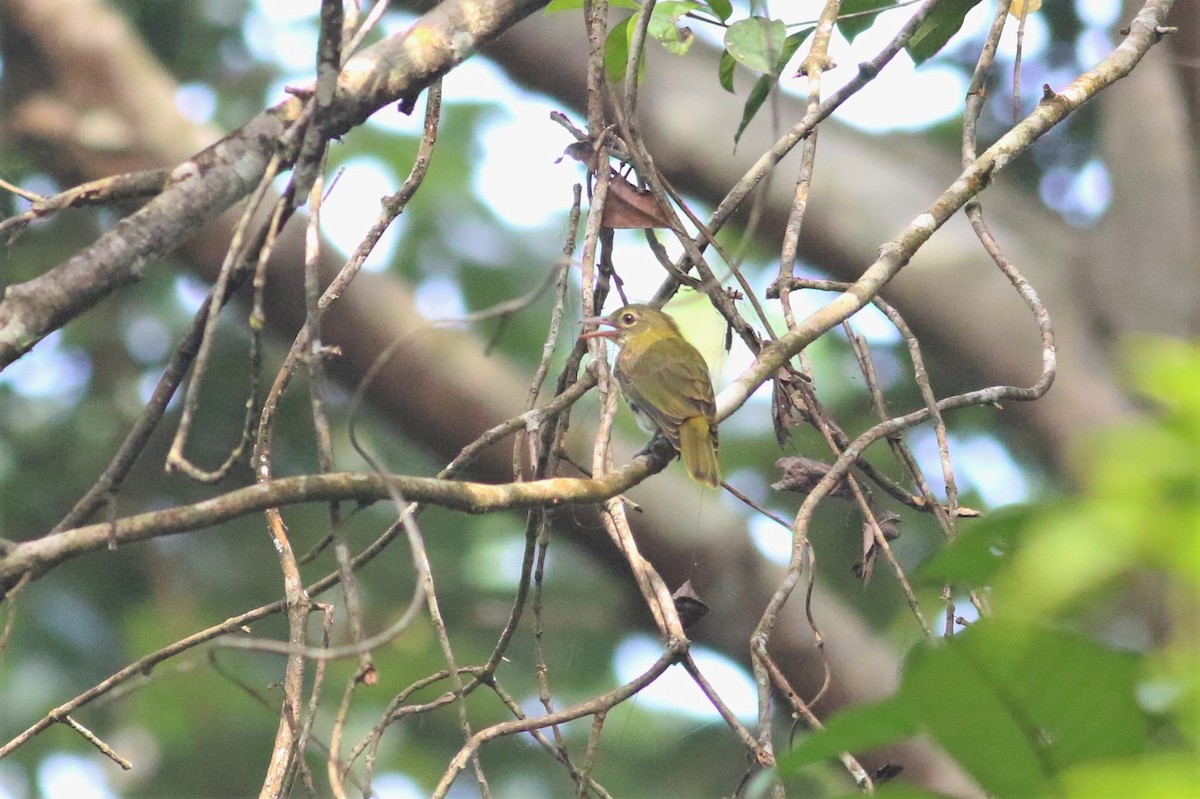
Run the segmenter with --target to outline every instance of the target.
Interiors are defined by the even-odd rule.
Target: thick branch
[[[0,371],[43,338],[96,304],[114,290],[140,279],[149,260],[173,251],[198,230],[255,188],[287,127],[297,120],[305,104],[294,96],[250,120],[246,125],[174,169],[170,183],[162,194],[62,264],[25,283],[8,287],[0,304]],[[396,101],[406,110],[425,87],[475,52],[480,45],[545,4],[548,0],[447,0],[422,17],[405,33],[386,39],[350,59],[339,78],[338,91],[326,118],[330,136],[342,133],[365,120],[371,113]],[[19,11],[23,3],[8,0]]]

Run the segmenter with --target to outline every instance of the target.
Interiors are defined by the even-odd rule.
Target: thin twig
[[[132,763],[115,752],[111,747],[92,732],[69,715],[64,715],[58,720],[77,732],[86,740],[94,746],[102,753],[126,771],[132,769]]]
[[[765,644],[756,640],[752,647],[752,653],[756,662],[761,663],[775,686],[789,702],[796,717],[804,720],[810,729],[821,729],[823,725],[809,707],[791,687],[786,678],[767,650]],[[870,776],[855,757],[844,751],[839,757],[860,790],[868,794],[874,793],[874,783]]]

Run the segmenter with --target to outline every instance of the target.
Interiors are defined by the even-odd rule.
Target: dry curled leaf
[[[777,444],[782,448],[786,446],[790,440],[790,426],[792,425],[791,404],[782,382],[777,379],[772,381],[772,420]]]
[[[880,527],[882,534],[886,541],[892,541],[897,540],[900,536],[900,524],[901,518],[899,514],[892,511],[886,511],[876,514],[876,519]]]
[[[686,630],[705,616],[709,612],[709,608],[697,595],[690,581],[686,580],[672,595],[682,626]]]
[[[565,148],[563,154],[555,163],[560,163],[563,157],[569,157],[583,164],[588,167],[589,171],[595,172],[597,163],[597,154],[596,149],[590,141],[584,140],[574,142]]]
[[[610,183],[602,217],[602,226],[611,229],[628,229],[669,228],[670,224],[651,191],[643,189],[639,189],[614,171]]]
[[[783,472],[780,479],[771,485],[772,489],[806,494],[811,492],[829,471],[830,465],[824,462],[803,456],[789,456],[777,460],[776,464]],[[850,500],[852,495],[844,479],[834,486],[828,495]]]
[[[870,521],[864,521],[862,528],[862,558],[854,564],[853,569],[856,577],[864,583],[869,582],[878,548]],[[894,541],[900,536],[900,516],[896,513],[891,511],[875,512],[876,521],[885,541]]]
[[[777,442],[782,449],[790,439],[790,428],[808,420],[808,416],[802,402],[797,402],[797,382],[807,379],[796,370],[787,369],[786,377],[783,372],[773,380],[772,403],[772,420]]]

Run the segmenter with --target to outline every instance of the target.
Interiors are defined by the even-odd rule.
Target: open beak
[[[613,322],[605,317],[588,317],[581,320],[581,325],[607,325],[613,327],[611,330],[601,329],[584,333],[579,337],[584,340],[598,338],[603,338],[616,341],[618,333]]]

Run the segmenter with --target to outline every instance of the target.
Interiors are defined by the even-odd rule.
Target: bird
[[[700,352],[683,337],[674,319],[659,309],[646,304],[628,304],[606,316],[584,318],[583,323],[601,325],[611,328],[583,333],[581,339],[604,338],[615,342],[619,349],[615,360],[614,373],[626,401],[642,428],[650,432],[661,432],[679,454],[691,478],[701,484],[715,488],[721,484],[716,452],[718,444],[714,392],[706,362]]]

